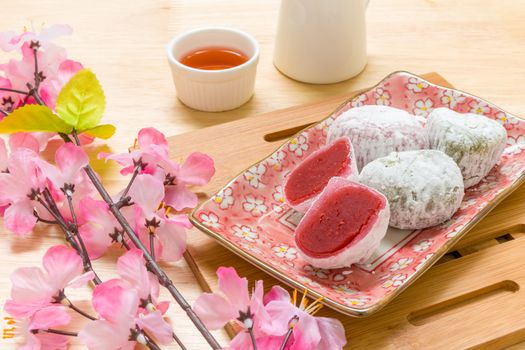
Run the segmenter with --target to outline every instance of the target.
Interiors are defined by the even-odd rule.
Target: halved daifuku
[[[391,214],[390,219],[390,226],[402,229],[421,229],[439,224],[449,219],[459,207],[464,195],[464,186],[460,170],[454,160],[441,151],[433,150],[417,150],[419,151],[393,152],[388,156],[376,159],[364,167],[360,174],[360,181],[364,184],[376,189],[385,195],[389,202]]]
[[[325,187],[330,179],[334,176],[357,179],[357,169],[354,157],[352,144],[347,137],[342,137],[312,153],[306,158],[295,168],[289,173],[285,180],[284,189],[284,195],[288,204],[295,209],[302,212],[306,211],[310,206],[312,202],[321,192]]]
[[[384,195],[373,189],[350,180],[336,177],[331,179],[321,194],[314,202],[301,221],[295,231],[295,243],[302,258],[314,266],[322,268],[338,268],[366,261],[378,247],[387,230],[390,215],[388,203]]]
[[[494,120],[484,116],[470,113],[464,114],[458,113],[447,108],[436,108],[429,116],[426,128],[428,132],[431,147],[442,151],[454,159],[460,168],[463,176],[465,188],[473,186],[480,182],[498,162],[506,145],[507,134],[505,128]]]
[[[329,127],[327,139],[327,143],[332,143],[335,139],[345,136],[349,137],[353,145],[359,170],[374,159],[385,156],[392,152],[415,150],[429,148],[428,137],[424,129],[414,116],[402,110],[386,106],[367,105],[350,109],[337,118]]]

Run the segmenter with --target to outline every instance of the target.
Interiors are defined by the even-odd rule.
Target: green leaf
[[[69,134],[72,130],[72,127],[66,123],[51,111],[48,107],[39,105],[25,105],[15,110],[3,119],[0,122],[0,133],[4,133],[9,134],[19,132],[53,132]]]
[[[82,69],[73,76],[60,92],[57,98],[55,109],[59,116],[68,124],[72,126],[79,132],[95,127],[100,121],[104,113],[105,107],[105,96],[102,88],[94,73],[87,69]]]
[[[116,129],[114,125],[108,124],[102,124],[104,125],[99,125],[93,128],[85,130],[83,132],[88,135],[104,139],[109,139],[114,134]]]

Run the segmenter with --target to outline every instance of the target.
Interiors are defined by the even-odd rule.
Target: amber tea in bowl
[[[205,70],[219,70],[232,68],[241,65],[250,59],[243,53],[233,48],[219,47],[209,47],[207,48],[202,48],[192,51],[185,55],[180,60],[180,62],[185,65],[193,68]]]
[[[236,108],[247,102],[253,94],[257,66],[259,55],[259,46],[256,40],[250,35],[244,32],[230,28],[218,27],[210,27],[189,31],[178,35],[168,44],[167,53],[178,98],[187,106],[197,110],[213,112],[226,111]]]

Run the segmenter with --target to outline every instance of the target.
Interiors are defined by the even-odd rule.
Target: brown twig
[[[102,282],[93,268],[87,252],[84,246],[82,240],[78,241],[75,238],[75,233],[71,231],[70,226],[66,222],[57,206],[48,189],[46,188],[43,192],[44,199],[43,200],[40,194],[36,195],[36,199],[53,217],[57,223],[57,224],[62,230],[68,242],[77,252],[81,258],[83,262],[85,271],[92,271],[94,275],[93,279],[93,283],[98,285]],[[78,228],[75,228],[75,232],[78,232]],[[79,242],[82,242],[80,247]]]
[[[49,333],[62,335],[69,336],[78,336],[78,333],[74,332],[67,331],[63,330],[49,329],[44,329],[42,330],[35,330],[31,332],[36,333]]]

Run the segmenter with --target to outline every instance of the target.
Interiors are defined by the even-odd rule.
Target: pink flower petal
[[[0,138],[0,172],[5,171],[7,168],[8,154],[4,139]]]
[[[183,182],[194,185],[204,185],[208,183],[215,172],[214,163],[213,159],[207,155],[199,152],[195,152],[190,154],[182,166],[180,170],[180,177]]]
[[[250,301],[248,290],[248,280],[245,278],[241,278],[233,267],[219,267],[217,271],[218,280],[219,284],[219,288],[229,301],[236,311],[246,311]]]
[[[76,179],[81,171],[89,162],[89,160],[86,154],[81,147],[77,146],[72,143],[65,143],[57,149],[55,156],[55,161],[58,167],[61,171],[62,179],[64,183],[70,183],[74,184]],[[60,184],[61,186],[64,184]]]
[[[162,301],[157,304],[157,310],[158,310],[164,315],[167,311],[169,309],[170,303],[169,301]]]
[[[198,198],[196,194],[189,190],[182,184],[178,184],[174,186],[170,186],[166,187],[166,193],[164,199],[167,205],[172,207],[178,211],[182,210],[186,208],[194,208],[198,202]]]
[[[141,148],[146,148],[151,145],[158,145],[164,147],[167,151],[168,145],[166,138],[163,133],[154,128],[144,128],[139,131],[138,136],[138,143]]]
[[[12,299],[20,303],[49,302],[55,291],[50,285],[48,281],[48,276],[46,276],[40,268],[34,267],[23,267],[15,270],[10,277],[12,283],[11,294]]]
[[[193,309],[209,330],[210,329],[221,329],[227,322],[236,318],[239,316],[238,311],[234,309],[230,303],[222,297],[218,295],[210,293],[203,293],[198,298],[193,305]]]
[[[109,236],[109,232],[104,231],[102,226],[95,222],[88,222],[83,225],[79,228],[79,232],[84,241],[88,254],[91,259],[97,259],[103,255],[107,251],[108,247],[112,244],[112,238]]]
[[[28,200],[23,200],[25,201],[20,201],[13,204],[7,208],[4,214],[4,224],[7,229],[15,233],[20,235],[28,233],[33,229],[36,224],[37,220],[33,212],[35,206]]]
[[[72,280],[72,281],[68,283],[67,287],[75,288],[79,288],[84,286],[91,280],[95,277],[95,273],[92,271],[88,271],[77,277]]]
[[[126,329],[125,325],[114,324],[104,320],[99,320],[90,322],[80,331],[78,336],[82,343],[86,345],[89,350],[113,350],[118,349],[122,350],[127,349],[133,349],[136,343],[136,342],[127,341],[130,334],[129,328]]]
[[[186,232],[184,228],[177,224],[167,221],[165,221],[156,231],[155,233],[162,245],[161,259],[165,261],[177,261],[181,259],[183,254],[186,249]]]
[[[9,204],[14,201],[20,200],[24,200],[26,196],[25,192],[23,192],[25,188],[24,184],[18,184],[10,173],[0,173],[0,205],[4,206]]]
[[[22,319],[30,317],[35,311],[47,306],[50,304],[50,298],[40,299],[42,300],[28,302],[26,301],[22,302],[18,302],[14,300],[7,300],[4,306],[4,310],[12,316],[17,319]]]
[[[318,346],[319,349],[335,349],[333,350],[343,349],[344,345],[347,343],[345,335],[345,330],[343,326],[339,320],[332,318],[318,317],[316,318],[321,338],[320,342]]]
[[[95,287],[93,294],[92,302],[95,309],[102,317],[114,323],[124,323],[129,322],[129,317],[133,318],[137,311],[139,303],[139,298],[135,290],[130,288],[120,279],[111,279]]]
[[[104,254],[107,249],[112,243],[112,239],[109,235],[119,226],[115,218],[110,214],[109,209],[106,203],[102,201],[95,200],[90,197],[85,197],[80,201],[79,208],[79,215],[85,223],[78,229],[83,239],[89,254],[92,259],[95,259]]]
[[[71,316],[67,312],[65,307],[60,305],[53,305],[41,309],[35,312],[31,318],[30,325],[30,329],[45,329],[52,328],[69,324],[71,320]]]
[[[22,350],[67,350],[70,337],[56,334],[44,333],[39,333],[26,338],[26,343],[19,349]],[[37,344],[32,344],[33,341],[37,342]],[[29,338],[33,338],[29,342]]]
[[[281,346],[284,340],[284,336],[276,337],[278,336],[265,336],[263,337],[257,338],[256,343],[257,341],[257,349],[260,350],[269,350],[280,349]],[[291,347],[294,341],[293,338],[293,334],[288,340],[284,349],[287,350]],[[320,350],[325,348],[319,348],[319,350]]]
[[[150,278],[147,270],[145,266],[145,262],[143,258],[143,254],[139,249],[133,248],[117,259],[117,270],[122,279],[126,281],[137,290],[139,298],[143,299],[147,299],[150,293]]]
[[[272,321],[271,323],[262,324],[261,327],[266,334],[279,336],[283,335],[287,332],[288,328],[289,321],[296,315],[302,318],[305,314],[305,317],[312,317],[300,310],[288,301],[280,300],[275,300],[268,303],[265,307],[265,309]]]
[[[177,215],[170,215],[167,221],[171,222],[188,229],[194,227],[189,219],[187,214],[179,214]]]
[[[242,330],[233,338],[229,345],[228,349],[231,350],[253,350],[253,347],[251,338],[249,334],[249,333],[244,330]],[[262,348],[260,347],[258,341],[257,344],[257,350],[275,350],[279,349],[279,347],[273,348],[274,349],[268,348]]]
[[[173,342],[173,330],[171,326],[163,319],[162,314],[158,311],[141,315],[137,320],[137,325],[146,331],[156,339],[159,344],[163,345],[167,345]]]
[[[164,197],[164,186],[162,182],[150,175],[138,175],[135,180],[129,191],[129,195],[135,204],[143,210],[146,219],[151,219],[155,211]]]
[[[264,305],[268,304],[271,301],[277,300],[290,302],[290,295],[287,290],[277,285],[275,285],[265,294],[264,299]]]
[[[48,249],[43,258],[43,265],[48,274],[48,283],[52,285],[57,291],[66,287],[70,281],[83,273],[83,264],[82,260],[76,251],[72,248],[62,245],[57,245]]]
[[[18,133],[12,134],[9,138],[9,145],[12,152],[13,152],[20,148],[26,148],[31,150],[37,153],[40,151],[40,143],[32,134],[28,133],[24,133],[20,132],[22,133]]]
[[[293,332],[294,338],[294,343],[291,349],[296,350],[311,349],[322,348],[318,347],[321,340],[321,334],[318,327],[316,318],[305,313],[299,316],[299,320],[294,328]],[[328,348],[336,350],[338,348]]]

